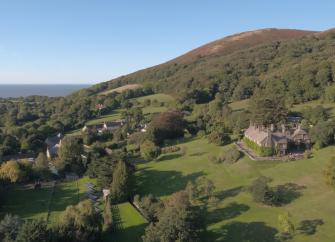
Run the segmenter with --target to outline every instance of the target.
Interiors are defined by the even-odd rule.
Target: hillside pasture
[[[121,116],[122,112],[126,109],[115,109],[117,110],[113,110],[110,114],[100,116],[100,117],[91,120],[86,123],[88,125],[100,124],[106,122],[112,121],[116,121],[121,119]]]
[[[200,241],[227,241],[231,242],[250,241],[275,241],[275,235],[278,231],[278,215],[286,211],[290,212],[297,231],[292,241],[301,242],[312,242],[316,241],[331,242],[335,237],[333,213],[335,215],[335,207],[329,205],[335,198],[335,191],[324,183],[323,170],[326,164],[334,153],[335,147],[330,147],[313,152],[313,158],[289,162],[275,161],[253,161],[245,156],[233,165],[217,164],[209,161],[209,156],[218,156],[224,153],[231,145],[221,147],[210,144],[203,138],[195,138],[182,141],[178,145],[186,148],[186,155],[183,156],[175,153],[162,155],[155,161],[139,164],[137,173],[138,189],[140,195],[153,194],[164,199],[173,193],[185,188],[188,182],[204,176],[212,180],[217,188],[216,193],[219,200],[218,204],[209,206],[206,221],[208,232]],[[277,207],[268,206],[254,202],[251,196],[246,189],[256,178],[263,175],[270,177],[272,181],[271,186],[284,185],[287,199],[287,203]]]
[[[104,91],[99,94],[102,95],[107,95],[114,92],[120,93],[130,90],[134,90],[139,88],[143,86],[139,84],[126,84],[128,85],[124,85],[120,87],[109,90]]]
[[[333,118],[335,117],[335,103],[323,102],[320,100],[314,100],[316,101],[312,101],[300,104],[294,105],[293,106],[291,109],[291,111],[296,112],[302,112],[304,109],[305,108],[309,107],[314,108],[318,106],[322,106],[328,111],[329,115]]]
[[[140,98],[135,98],[139,103],[144,104],[145,100],[150,100],[152,103],[155,100],[159,101],[157,102],[162,102],[166,104],[168,104],[174,101],[174,98],[168,94],[158,93],[159,94],[155,94],[139,97]]]

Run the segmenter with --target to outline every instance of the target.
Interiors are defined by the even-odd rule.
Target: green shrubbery
[[[262,147],[257,144],[249,139],[245,137],[244,136],[243,140],[246,145],[250,148],[254,150],[259,156],[270,156],[274,154],[274,150],[272,148],[266,147]]]

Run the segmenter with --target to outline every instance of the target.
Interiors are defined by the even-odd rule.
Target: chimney
[[[271,132],[274,132],[274,124],[271,124],[270,127]]]
[[[282,132],[285,136],[286,130],[286,128],[284,124],[281,125],[282,131]]]
[[[273,146],[272,145],[272,132],[270,128],[267,129],[267,133],[268,139],[267,138],[268,146],[269,147]]]

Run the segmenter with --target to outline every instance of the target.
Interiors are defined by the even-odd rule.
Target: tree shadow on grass
[[[216,209],[208,213],[208,224],[213,224],[219,222],[223,220],[226,220],[234,218],[249,210],[251,208],[250,207],[244,204],[236,203],[237,202],[232,202],[227,206],[223,208]]]
[[[28,218],[34,216],[39,215],[43,216],[47,214],[48,208],[48,203],[51,198],[52,187],[50,186],[43,185],[41,189],[34,189],[32,184],[27,185],[23,185],[19,184],[20,185],[10,186],[7,191],[3,201],[3,205],[1,208],[0,213],[10,213],[16,215],[18,215],[23,218]]]
[[[112,206],[113,222],[113,227],[112,231],[107,231],[103,232],[102,237],[103,237],[103,241],[110,241],[121,242],[125,241],[138,242],[142,241],[141,236],[144,235],[145,229],[147,225],[147,223],[140,224],[135,226],[132,226],[124,228],[122,219],[121,218],[119,210],[117,206]]]
[[[181,154],[175,153],[173,154],[167,154],[163,155],[156,160],[158,162],[165,161],[169,160],[176,159],[182,156]]]
[[[233,221],[233,222],[227,224],[218,229],[208,232],[204,241],[208,241],[237,242],[242,242],[246,241],[251,242],[273,242],[277,241],[275,236],[278,232],[276,229],[267,225],[263,222],[249,222],[251,223]]]
[[[185,189],[186,186],[189,181],[195,181],[199,177],[200,177],[206,174],[203,172],[197,172],[186,175],[184,175],[180,172],[174,171],[163,171],[153,170],[149,168],[143,168],[138,171],[137,180],[136,178],[137,184],[137,192],[141,195],[145,195],[150,193],[156,196],[163,196],[170,195],[175,192]]]
[[[293,183],[285,183],[287,184],[280,185],[273,187],[273,190],[276,195],[276,196],[278,199],[279,200],[275,201],[275,205],[280,206],[285,205],[290,203],[301,196],[302,194],[302,192],[301,191],[306,188],[305,186],[301,186],[297,184]]]
[[[243,187],[241,186],[237,186],[239,187],[236,187],[229,189],[223,191],[218,193],[216,196],[221,200],[231,197],[237,196],[239,193],[243,191]]]
[[[317,229],[317,227],[323,225],[324,223],[322,219],[315,219],[311,220],[305,220],[301,221],[298,228],[296,229],[302,234],[308,235],[312,235],[316,233]]]

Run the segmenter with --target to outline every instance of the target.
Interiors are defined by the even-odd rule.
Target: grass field
[[[95,184],[95,180],[87,177],[83,177],[77,181],[61,182],[56,184],[55,191],[50,205],[50,209],[51,213],[50,212],[49,223],[53,223],[57,222],[61,213],[65,210],[67,206],[72,205],[76,205],[81,200],[85,199],[86,189],[86,183],[91,183]]]
[[[107,242],[113,241],[114,242],[138,242],[142,241],[140,237],[144,234],[144,230],[147,224],[147,222],[130,203],[126,202],[113,207],[112,210],[113,216],[113,220],[115,224],[116,229],[114,233],[110,235],[110,238],[106,237],[104,241]]]
[[[315,228],[315,234],[308,234],[305,229],[297,231],[293,241],[302,242],[313,242],[317,241],[328,242],[334,241],[335,236],[334,225],[335,206],[330,205],[335,198],[335,192],[325,184],[322,173],[326,163],[334,153],[335,147],[329,147],[315,152],[313,159],[288,162],[253,161],[248,158],[244,157],[233,165],[215,164],[208,160],[209,154],[218,155],[224,152],[229,146],[221,147],[210,144],[203,138],[187,140],[179,145],[186,147],[187,152],[184,157],[177,154],[163,154],[158,161],[140,164],[138,168],[137,176],[140,194],[145,195],[150,193],[163,198],[177,191],[185,188],[187,182],[202,176],[206,176],[214,182],[217,188],[217,193],[220,200],[218,206],[209,209],[206,221],[209,231],[202,241],[228,241],[232,242],[249,241],[253,242],[268,241],[274,241],[274,237],[277,232],[277,219],[279,214],[285,211],[289,211],[297,228],[302,221],[309,228]],[[243,189],[262,174],[273,179],[272,185],[294,183],[297,188],[287,191],[291,201],[283,207],[271,207],[255,203],[249,194]],[[320,222],[324,224],[320,226],[316,226]]]
[[[52,194],[53,181],[43,185],[42,189],[34,190],[32,184],[28,185],[16,185],[12,187],[6,195],[3,208],[0,211],[17,215],[25,219],[33,219],[38,218],[47,219],[48,207],[49,205],[51,213],[50,212],[49,221],[51,224],[57,221],[61,213],[65,210],[67,206],[76,204],[81,200],[85,198],[86,187],[85,184],[89,182],[94,184],[96,180],[83,177],[77,181],[65,182],[58,182],[55,184],[54,193]]]
[[[41,189],[35,190],[33,184],[25,185],[13,185],[8,191],[4,200],[4,204],[1,209],[2,213],[1,212],[2,217],[5,213],[9,213],[14,215],[18,215],[25,219],[46,219],[48,212],[48,206],[49,202],[52,197],[52,193],[53,181],[43,185]]]
[[[112,110],[112,114],[104,115],[98,118],[90,120],[85,124],[91,125],[96,124],[100,124],[104,122],[120,120],[122,112],[126,110],[124,109],[117,109],[113,111]],[[144,105],[143,104],[146,99],[155,100],[155,99],[166,104],[168,104],[174,100],[171,96],[164,94],[152,94],[154,95],[150,95],[132,99],[133,100],[137,100],[140,104]],[[148,106],[143,108],[143,113],[146,114],[154,113],[163,112],[167,110],[167,107]]]
[[[151,103],[153,100],[157,100],[159,102],[163,102],[167,104],[174,101],[174,98],[171,96],[166,94],[161,93],[155,94],[154,94],[137,98],[135,99],[142,104],[143,104],[145,100],[151,100]]]
[[[106,115],[104,115],[96,119],[93,119],[87,122],[86,124],[89,125],[100,124],[104,122],[120,120],[121,118],[121,113],[125,110],[123,109],[117,109],[113,111],[111,112],[113,113]]]

